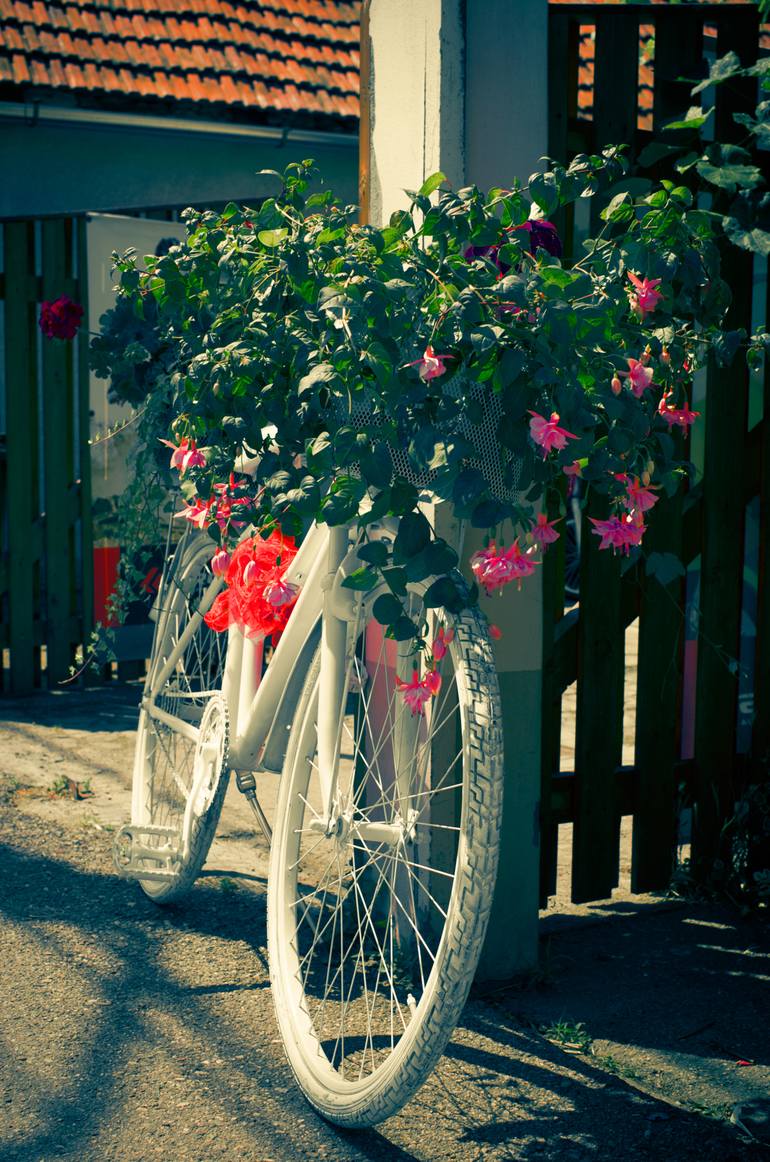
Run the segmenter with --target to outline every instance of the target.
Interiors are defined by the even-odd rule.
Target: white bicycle
[[[497,866],[502,804],[502,739],[499,693],[486,622],[477,611],[432,613],[452,640],[438,668],[443,682],[422,715],[412,715],[395,683],[411,676],[413,661],[406,647],[387,637],[371,611],[380,590],[363,595],[341,583],[358,566],[356,529],[313,526],[288,568],[286,580],[301,589],[286,629],[263,673],[260,645],[234,628],[217,635],[202,620],[223,584],[208,568],[213,544],[205,534],[187,534],[165,570],[158,601],[155,639],[141,707],[133,782],[132,819],[116,840],[116,865],[158,903],[176,900],[193,885],[213,839],[231,770],[271,844],[267,907],[270,972],[277,1017],[289,1062],[306,1097],[325,1118],[350,1128],[372,1125],[395,1113],[425,1080],[446,1045],[467,997],[486,931]],[[257,797],[260,771],[282,772],[272,830]],[[385,521],[368,531],[369,538],[393,538],[396,527]],[[425,583],[408,587],[405,602],[416,606]]]

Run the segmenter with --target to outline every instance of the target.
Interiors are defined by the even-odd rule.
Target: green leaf
[[[433,576],[443,575],[456,567],[458,562],[458,557],[454,550],[443,540],[439,540],[430,543],[420,552],[416,554],[407,561],[405,567],[406,578],[411,582],[421,581]]]
[[[395,515],[402,515],[413,510],[417,502],[417,490],[415,486],[401,477],[397,477],[391,486],[389,499],[390,505],[388,511]]]
[[[402,516],[393,547],[393,558],[395,562],[402,562],[407,561],[425,548],[431,539],[431,531],[429,523],[422,513],[414,512],[408,512]]]
[[[713,349],[720,366],[730,366],[741,343],[746,336],[746,331],[741,330],[723,331],[717,334],[713,342]]]
[[[460,613],[465,607],[465,600],[452,579],[447,576],[442,576],[432,583],[424,595],[423,603],[426,608],[444,608],[449,612]]]
[[[558,183],[554,173],[535,173],[529,177],[529,191],[536,204],[542,209],[545,214],[549,214],[558,207],[560,201]]]
[[[667,586],[676,579],[685,575],[686,570],[682,562],[674,553],[651,552],[646,560],[645,572],[648,576],[656,578],[662,586]]]
[[[416,636],[416,627],[409,617],[403,615],[389,626],[388,635],[397,641],[407,641]]]
[[[444,182],[448,180],[442,172],[437,172],[427,177],[418,191],[421,196],[429,196]]]
[[[541,279],[546,284],[552,284],[564,289],[582,277],[582,273],[569,271],[557,266],[548,266],[543,268],[540,272]]]
[[[332,381],[337,377],[337,373],[332,365],[328,363],[320,363],[315,366],[304,376],[300,380],[297,386],[297,393],[301,398],[305,393],[314,392],[319,385],[328,383]]]
[[[346,577],[342,582],[342,587],[358,591],[369,592],[379,581],[379,574],[374,570],[367,567],[362,567],[354,571]]]
[[[389,558],[389,552],[388,547],[383,541],[370,541],[358,547],[357,552],[359,559],[372,565],[379,566],[386,564]]]
[[[605,221],[616,222],[620,222],[628,220],[633,217],[634,213],[633,207],[629,193],[626,191],[622,191],[614,196],[607,205],[600,213],[600,218]]]
[[[379,443],[370,451],[362,452],[359,458],[361,472],[368,484],[381,488],[387,487],[391,480],[393,471],[392,461],[387,445]]]
[[[735,217],[725,217],[722,221],[723,229],[732,243],[742,249],[756,253],[766,257],[770,254],[770,233],[758,227],[751,227],[743,224]]]
[[[696,166],[697,171],[701,177],[711,185],[733,192],[737,187],[748,188],[754,188],[763,182],[762,174],[758,167],[750,165],[734,165],[717,166],[701,160]]]
[[[740,59],[734,51],[730,51],[725,56],[718,59],[711,66],[708,78],[700,82],[690,91],[693,96],[703,91],[713,84],[719,84],[741,73],[741,66]]]
[[[388,626],[397,621],[403,614],[403,608],[401,603],[393,594],[381,594],[374,602],[372,609],[372,613],[376,621],[381,625]]]
[[[406,594],[407,577],[405,568],[399,567],[392,567],[381,570],[382,576],[391,591],[398,596],[402,596]]]
[[[259,241],[266,247],[270,248],[274,248],[280,245],[283,240],[288,236],[288,228],[279,228],[259,231],[258,236]]]
[[[676,120],[666,123],[662,128],[666,130],[700,130],[714,111],[714,106],[704,111],[697,105],[689,108],[684,118]]]

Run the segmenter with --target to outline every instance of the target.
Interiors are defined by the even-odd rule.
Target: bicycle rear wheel
[[[502,800],[502,745],[498,687],[487,630],[477,612],[443,620],[455,633],[440,667],[442,689],[425,707],[425,716],[412,718],[396,688],[397,644],[385,638],[381,626],[364,615],[350,664],[348,701],[339,748],[338,800],[333,831],[323,828],[317,752],[318,656],[308,675],[290,734],[275,824],[268,891],[268,938],[272,987],[278,1021],[290,1064],[308,1100],[325,1117],[343,1126],[360,1127],[380,1122],[397,1111],[426,1078],[439,1057],[461,1013],[479,957],[489,915],[497,866]]]
[[[190,890],[205,861],[220,815],[229,775],[227,764],[228,729],[227,714],[221,692],[228,635],[215,633],[201,619],[213,600],[211,570],[212,543],[208,537],[192,535],[181,542],[163,574],[158,605],[158,619],[145,688],[145,703],[164,668],[170,670],[152,702],[155,713],[145,704],[140,712],[133,775],[132,820],[116,839],[115,858],[118,869],[138,879],[144,892],[157,904],[175,902]],[[183,645],[183,635],[192,624],[194,630]]]

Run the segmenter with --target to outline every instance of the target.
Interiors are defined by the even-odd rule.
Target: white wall
[[[372,0],[370,18],[372,69],[370,159],[371,219],[381,223],[405,203],[403,188],[416,189],[428,174],[441,169],[453,185],[506,186],[516,174],[525,182],[547,148],[547,0]],[[479,970],[482,979],[501,979],[532,967],[537,961],[539,850],[540,746],[542,590],[538,576],[528,579],[525,589],[482,604],[505,634],[495,650],[501,688],[505,742],[505,815],[501,863],[488,936]],[[466,565],[474,537],[466,537]]]

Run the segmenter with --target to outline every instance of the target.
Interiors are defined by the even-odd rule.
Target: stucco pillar
[[[453,185],[505,186],[517,175],[525,181],[546,149],[547,117],[547,0],[372,0],[369,9],[369,93],[365,97],[369,119],[368,198],[370,220],[381,224],[406,203],[403,189],[417,189],[428,175],[441,169]],[[503,979],[532,967],[537,960],[539,832],[542,591],[538,576],[528,579],[523,589],[481,604],[504,633],[495,650],[502,695],[505,744],[505,813],[501,863],[489,931],[479,970],[480,979]],[[466,537],[465,562],[480,540],[473,530]]]

